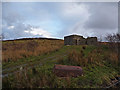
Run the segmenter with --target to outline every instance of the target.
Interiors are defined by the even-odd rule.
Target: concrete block
[[[59,77],[73,77],[82,76],[83,75],[83,71],[81,67],[77,66],[73,66],[63,65],[55,65],[53,69],[54,74],[58,76]]]

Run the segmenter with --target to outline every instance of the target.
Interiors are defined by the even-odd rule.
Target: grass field
[[[118,59],[118,53],[114,51],[111,51],[109,47],[107,45],[91,46],[86,45],[72,46],[65,46],[63,45],[63,41],[59,40],[54,41],[50,40],[46,41],[44,39],[44,44],[43,41],[35,41],[33,42],[38,42],[39,44],[33,48],[33,53],[29,55],[25,55],[29,52],[30,54],[32,51],[26,50],[28,44],[28,42],[31,43],[31,41],[25,41],[27,42],[22,41],[16,42],[14,41],[16,47],[16,52],[12,51],[12,53],[16,53],[9,56],[5,54],[10,54],[10,52],[5,52],[3,49],[3,75],[8,74],[8,76],[4,77],[3,78],[3,84],[2,84],[5,89],[6,87],[13,88],[40,88],[103,88],[112,84],[111,80],[114,79],[120,75],[120,67]],[[72,77],[62,78],[55,76],[52,70],[55,64],[70,65],[77,66],[81,66],[83,69],[84,75],[76,78]],[[13,50],[14,45],[13,42],[3,42],[3,46],[4,50],[6,46],[8,51]],[[16,55],[18,50],[25,50],[24,55],[20,57],[19,58],[20,52],[18,56],[18,57],[14,55]],[[44,51],[45,49],[42,51],[43,47],[48,49],[48,51]],[[40,51],[41,51],[39,54],[38,52]],[[34,53],[36,52],[38,53],[36,54]],[[10,61],[9,57],[11,57]],[[18,46],[20,45],[21,47]]]
[[[6,41],[2,43],[2,61],[4,65],[4,63],[15,62],[19,60],[19,59],[24,58],[31,56],[39,56],[45,54],[47,54],[53,51],[55,51],[62,47],[64,45],[64,41],[62,40],[52,40],[42,39],[44,40],[40,39],[42,40],[32,39],[34,40],[22,40],[10,41]]]

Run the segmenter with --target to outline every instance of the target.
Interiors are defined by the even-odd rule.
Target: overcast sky
[[[67,3],[69,2],[64,3],[66,2],[34,2],[36,3],[30,2],[7,2],[9,3],[4,2],[3,4],[2,2],[2,32],[4,35],[6,40],[7,39],[14,39],[24,37],[41,37],[54,38],[58,38],[63,39],[65,35],[76,34],[81,35],[85,37],[92,36],[103,37],[107,34],[110,33],[114,33],[118,32],[118,3],[116,2],[106,2],[101,3],[101,2],[96,3],[92,2],[88,3],[89,2],[82,3],[76,2],[72,3],[74,2]]]

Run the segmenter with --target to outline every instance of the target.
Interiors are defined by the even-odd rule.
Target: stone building
[[[87,45],[97,45],[97,37],[89,37],[85,40],[87,41]]]
[[[97,43],[97,37],[88,37],[87,39],[82,36],[76,35],[71,35],[69,36],[65,36],[64,39],[64,45],[96,45]]]
[[[74,45],[85,44],[86,43],[85,38],[82,37],[84,36],[75,35],[72,35],[64,37],[64,44],[67,45]]]

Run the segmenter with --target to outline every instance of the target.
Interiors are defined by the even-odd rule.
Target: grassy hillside
[[[64,41],[62,40],[51,40],[47,39],[49,40],[45,39],[32,39],[32,40],[30,39],[26,40],[22,39],[24,40],[19,39],[21,40],[6,41],[5,40],[2,44],[2,59],[3,61],[1,62],[5,63],[9,62],[13,61],[11,62],[16,62],[18,60],[22,58],[25,58],[31,56],[37,56],[50,53],[50,52],[55,51],[62,47],[64,45]]]
[[[114,79],[120,75],[120,67],[118,59],[118,53],[114,51],[112,51],[106,45],[96,46],[86,46],[88,45],[82,46],[84,45],[76,46],[67,46],[61,47],[63,46],[63,42],[61,41],[62,42],[57,41],[59,42],[54,42],[57,48],[57,51],[55,47],[50,49],[51,52],[47,54],[40,54],[42,55],[37,54],[32,56],[24,57],[26,58],[21,59],[21,63],[18,59],[14,62],[6,62],[3,67],[3,72],[4,74],[9,73],[8,77],[4,77],[3,80],[3,87],[10,87],[23,88],[27,87],[34,88],[102,88],[108,86],[112,84],[111,80]],[[81,66],[83,69],[84,75],[76,78],[72,77],[62,78],[55,76],[52,70],[53,70],[54,64],[71,65],[77,66]],[[52,47],[52,45],[50,45],[54,43],[49,44],[46,40],[46,43],[50,46]],[[20,65],[21,65],[22,69],[19,67],[15,67],[18,66]],[[22,45],[24,48],[25,50],[26,48],[26,47]],[[19,42],[20,44],[24,42]],[[40,41],[38,42],[42,42],[44,41]],[[50,41],[48,42],[53,42],[51,41]],[[44,49],[43,52],[45,52]],[[6,69],[10,68],[9,69],[9,70]],[[47,45],[45,46],[48,47]],[[38,51],[39,52],[40,48]],[[27,65],[26,63],[27,61]]]

